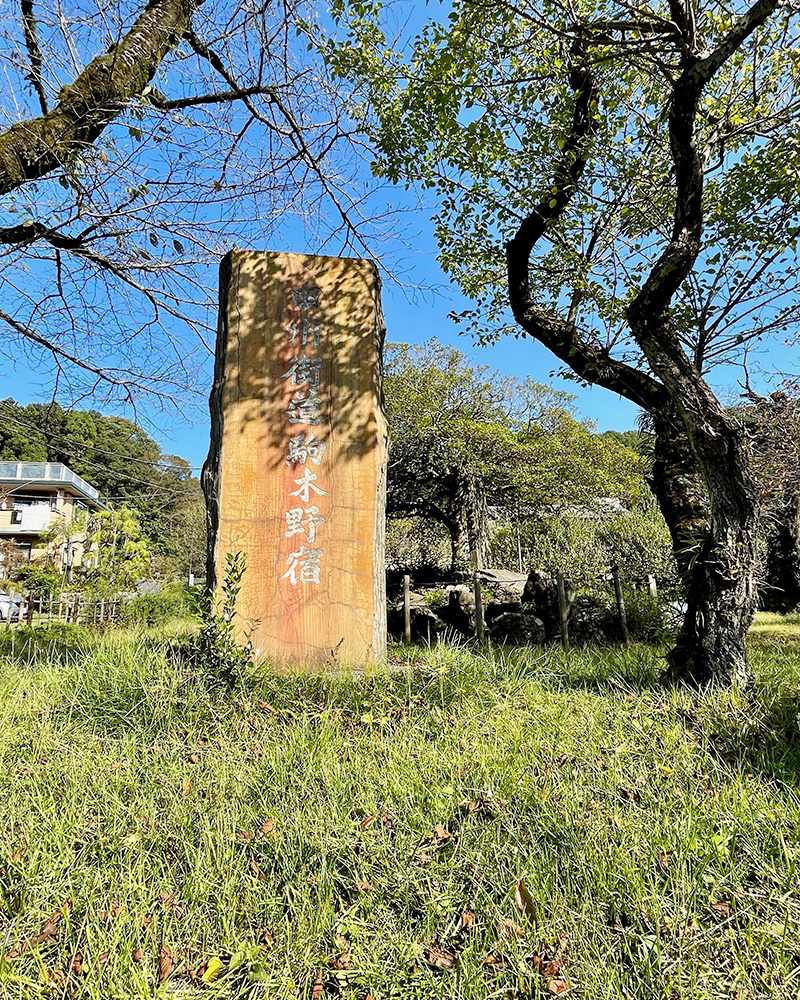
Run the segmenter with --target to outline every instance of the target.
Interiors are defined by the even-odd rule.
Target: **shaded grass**
[[[392,667],[363,677],[258,675],[236,698],[214,694],[170,665],[158,635],[34,630],[0,640],[0,955],[0,997],[67,996],[101,998],[206,994],[211,997],[511,997],[552,995],[535,959],[567,935],[566,962],[551,980],[584,997],[787,998],[800,994],[800,908],[797,696],[800,658],[794,648],[757,636],[752,647],[757,690],[705,695],[658,687],[659,655],[649,648],[572,651],[395,650]],[[58,909],[63,913],[49,939],[15,954]],[[226,966],[213,984],[198,981],[212,956]],[[530,896],[527,914],[514,900],[521,879]],[[173,971],[162,985],[160,960],[174,955]],[[438,969],[431,942],[455,963]]]

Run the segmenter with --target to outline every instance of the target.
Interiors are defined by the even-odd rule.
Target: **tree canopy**
[[[798,177],[796,8],[771,0],[748,4],[673,0],[668,3],[538,0],[496,3],[455,0],[446,21],[432,21],[421,31],[406,59],[401,52],[386,64],[385,47],[374,44],[379,5],[359,4],[354,18],[342,10],[351,38],[327,46],[327,58],[338,73],[366,88],[377,155],[373,170],[396,181],[422,184],[438,194],[437,233],[444,267],[475,300],[479,336],[489,315],[497,328],[535,337],[555,354],[574,377],[618,392],[649,412],[655,435],[653,484],[672,536],[687,595],[685,625],[669,658],[671,674],[699,682],[747,680],[745,636],[755,608],[755,530],[757,501],[745,430],[716,397],[704,376],[713,365],[742,359],[742,350],[770,329],[783,329],[795,318],[800,200]]]
[[[388,345],[385,357],[385,390],[392,446],[388,474],[387,511],[390,517],[417,516],[443,524],[450,536],[453,563],[487,564],[489,542],[488,517],[524,519],[577,506],[591,506],[598,498],[613,497],[632,507],[645,503],[649,494],[643,478],[644,463],[623,443],[595,434],[591,426],[572,417],[570,395],[532,381],[503,376],[485,366],[472,366],[462,352],[432,341],[420,346]]]
[[[202,517],[203,500],[199,482],[184,459],[162,453],[160,446],[137,425],[124,418],[104,415],[95,410],[66,410],[54,403],[21,406],[8,399],[0,402],[0,459],[64,463],[98,489],[104,501],[118,508],[126,508],[136,517],[153,553],[161,553],[175,558],[182,569],[193,552],[195,566],[201,566],[205,538]],[[193,524],[194,534],[186,529]]]

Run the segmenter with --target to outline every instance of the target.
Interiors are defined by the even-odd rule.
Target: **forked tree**
[[[648,413],[656,436],[653,488],[670,530],[688,604],[682,629],[668,659],[670,676],[698,682],[749,682],[745,638],[756,607],[755,544],[757,501],[746,431],[715,394],[706,376],[714,365],[742,363],[747,350],[770,331],[786,329],[797,315],[800,150],[795,135],[798,104],[795,37],[799,18],[793,6],[772,0],[744,3],[692,0],[634,3],[623,0],[459,0],[445,23],[431,23],[390,66],[365,50],[361,40],[380,23],[375,12],[341,15],[350,35],[329,53],[329,63],[373,97],[372,131],[380,152],[373,169],[393,180],[422,184],[438,193],[437,232],[443,265],[476,300],[476,329],[535,337],[561,359],[569,376],[623,395]]]

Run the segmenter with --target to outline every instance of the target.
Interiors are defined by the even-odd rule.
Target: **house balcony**
[[[105,505],[99,501],[99,491],[63,464],[56,463],[0,461],[0,491],[4,489],[17,492],[22,487],[28,492],[42,492],[51,493],[60,490],[84,500],[92,509],[105,509]]]

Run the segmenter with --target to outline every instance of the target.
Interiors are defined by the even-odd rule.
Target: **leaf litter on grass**
[[[38,937],[47,913],[69,894],[82,918],[58,921],[55,940],[22,952],[5,965],[1,987],[14,1000],[53,994],[31,992],[42,955],[91,1000],[133,996],[137,974],[158,978],[161,940],[176,956],[168,984],[201,980],[214,957],[225,964],[212,983],[220,997],[244,996],[257,967],[274,995],[291,997],[299,969],[313,967],[300,995],[316,988],[354,1000],[391,991],[398,982],[413,1000],[427,1000],[456,975],[465,1000],[482,1000],[489,992],[580,990],[582,995],[626,995],[639,1000],[685,995],[704,1000],[746,989],[750,1000],[784,1000],[796,963],[797,925],[790,900],[800,896],[794,857],[800,811],[785,777],[783,747],[762,742],[777,726],[757,730],[761,743],[743,753],[736,743],[739,714],[720,695],[703,700],[679,691],[655,694],[633,678],[623,695],[590,683],[601,654],[546,654],[545,669],[448,650],[428,653],[431,665],[396,677],[295,679],[265,677],[240,707],[185,687],[175,705],[168,702],[176,686],[155,659],[136,665],[137,687],[130,686],[120,657],[109,671],[94,651],[94,662],[27,663],[23,678],[39,716],[0,703],[0,755],[17,769],[0,778],[0,861],[24,840],[30,849],[16,861],[23,890],[21,912],[0,912],[12,944]],[[785,658],[780,671],[769,665],[769,684],[790,687],[800,678],[796,662]],[[185,797],[178,791],[188,771],[207,797],[195,811],[196,787]],[[363,726],[358,722],[369,699],[372,714],[392,724]],[[353,832],[366,817],[392,814],[392,826],[375,818],[353,843]],[[275,929],[272,946],[261,949],[258,927]],[[340,948],[332,933],[344,914],[348,923]],[[91,921],[84,915],[118,908],[114,919]],[[202,777],[186,751],[202,746]],[[261,833],[269,816],[280,818],[280,833]],[[619,787],[638,792],[639,801],[618,799]],[[628,925],[615,930],[613,914],[625,911]],[[48,838],[31,836],[47,816]],[[136,817],[136,842],[127,846],[131,817]],[[728,827],[736,832],[725,844],[714,840]],[[136,692],[127,705],[115,686]],[[568,935],[569,949],[559,956],[561,934]],[[425,970],[411,974],[412,954]],[[330,964],[349,954],[346,970]],[[276,710],[256,711],[260,699]]]

